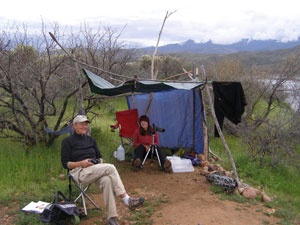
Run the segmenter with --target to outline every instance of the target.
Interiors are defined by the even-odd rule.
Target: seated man
[[[152,143],[153,141],[152,133],[153,129],[150,125],[150,122],[148,116],[144,115],[142,115],[139,119],[139,123],[140,127],[136,129],[133,135],[133,141],[135,148],[135,155],[133,163],[134,166],[138,168],[141,166],[142,162],[150,148],[151,144],[158,145],[158,133],[157,131],[155,132],[154,143]],[[163,170],[166,170],[168,172],[172,171],[171,170],[171,162],[168,160],[166,158],[162,151],[158,148],[157,147],[158,156],[160,160],[161,164]]]
[[[126,205],[131,209],[133,209],[144,204],[144,198],[132,198],[128,196],[121,180],[119,174],[114,165],[106,163],[103,163],[102,157],[99,149],[94,139],[90,136],[86,135],[88,128],[88,124],[90,122],[85,115],[77,115],[73,121],[73,125],[74,133],[66,138],[62,141],[61,156],[61,161],[64,168],[70,170],[70,173],[76,181],[85,184],[96,183],[99,188],[103,190],[104,204],[108,214],[108,220],[107,224],[116,225],[118,224],[117,217],[118,216],[115,202],[115,195],[120,196]],[[94,160],[98,158],[99,164],[93,164],[90,160]]]

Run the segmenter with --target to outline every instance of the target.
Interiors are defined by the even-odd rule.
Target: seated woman
[[[145,157],[147,153],[150,149],[151,144],[152,146],[153,138],[152,133],[153,129],[150,125],[149,119],[146,115],[142,115],[139,119],[139,123],[140,127],[135,130],[133,137],[133,141],[135,148],[135,155],[133,165],[138,168],[140,168],[142,164],[142,161]],[[162,169],[169,172],[171,171],[171,162],[165,158],[165,157],[162,151],[158,148],[157,149],[158,155],[161,163]],[[157,146],[159,142],[158,138],[158,134],[159,133],[155,132],[154,145],[156,145]]]

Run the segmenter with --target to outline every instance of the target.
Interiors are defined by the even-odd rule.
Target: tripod
[[[160,167],[162,168],[162,167],[160,159],[158,152],[157,146],[154,143],[155,136],[155,132],[152,132],[152,143],[148,150],[144,159],[141,166],[142,168],[144,164],[150,152],[151,152],[151,163],[153,160],[153,156],[155,151]]]

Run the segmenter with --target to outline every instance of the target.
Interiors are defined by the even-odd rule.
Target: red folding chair
[[[132,140],[134,132],[139,126],[138,123],[138,113],[137,109],[128,109],[130,110],[120,111],[116,112],[116,117],[117,123],[114,125],[112,125],[110,126],[113,131],[119,128],[119,134],[123,148],[124,148],[126,153],[127,153],[129,149],[133,144],[133,140]],[[125,148],[123,138],[125,138],[129,140],[130,142],[129,146],[126,147],[128,148]]]

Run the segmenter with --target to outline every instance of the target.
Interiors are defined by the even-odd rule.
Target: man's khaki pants
[[[78,167],[70,170],[70,174],[73,176],[74,180],[83,184],[89,184],[96,183],[103,192],[104,206],[107,211],[109,217],[118,217],[115,200],[115,195],[121,195],[127,192],[126,191],[119,175],[119,174],[114,165],[105,163],[103,164],[97,164],[86,168]]]

